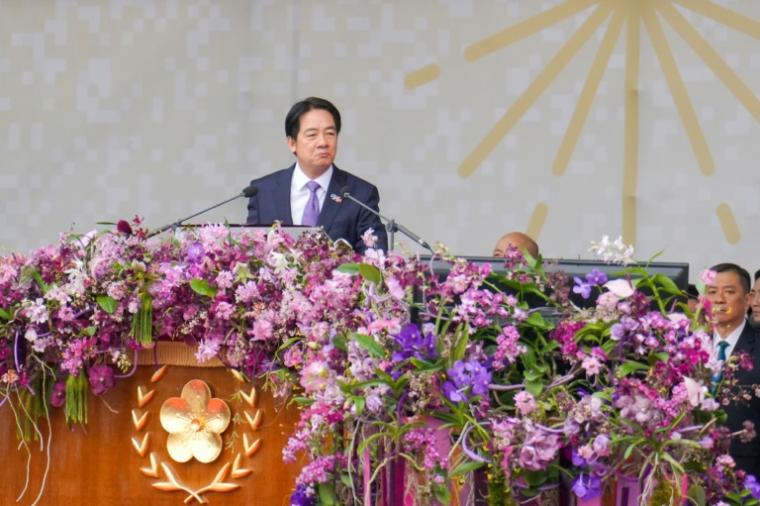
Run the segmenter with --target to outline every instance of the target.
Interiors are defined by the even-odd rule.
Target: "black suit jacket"
[[[379,211],[379,193],[375,185],[333,166],[333,173],[319,217],[317,225],[323,227],[328,236],[333,240],[342,238],[352,245],[356,251],[362,253],[367,249],[360,236],[371,227],[378,239],[376,248],[387,251],[387,233],[379,217],[351,201],[342,197],[341,189],[346,186],[350,186],[352,196],[374,210]],[[268,224],[278,221],[284,224],[293,224],[290,193],[292,176],[295,169],[295,164],[289,168],[281,170],[252,181],[251,184],[260,188],[256,196],[249,198],[247,224]],[[334,200],[332,196],[340,197],[340,202]]]
[[[760,331],[747,323],[739,338],[731,356],[736,355],[743,351],[747,352],[753,359],[754,368],[750,371],[741,369],[736,372],[736,377],[739,385],[745,388],[750,388],[754,385],[760,385]],[[736,402],[722,407],[728,416],[726,426],[733,432],[743,430],[743,421],[748,420],[754,423],[756,431],[760,432],[760,399],[752,392],[752,400],[745,402]],[[736,462],[738,467],[760,478],[760,436],[747,443],[743,443],[737,439],[732,440],[730,453]]]

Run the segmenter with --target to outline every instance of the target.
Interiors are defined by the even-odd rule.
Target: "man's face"
[[[750,297],[752,312],[752,318],[756,324],[760,324],[760,279],[756,280],[752,289],[750,293]]]
[[[313,179],[320,176],[329,169],[336,155],[338,134],[333,117],[328,111],[320,109],[313,109],[300,116],[300,129],[295,140],[290,135],[287,139],[290,150],[296,154],[299,165],[307,175]]]
[[[722,326],[730,328],[735,328],[740,325],[750,304],[750,294],[745,293],[741,285],[739,274],[731,271],[716,274],[714,284],[708,285],[705,296],[711,302],[714,316],[714,321]]]

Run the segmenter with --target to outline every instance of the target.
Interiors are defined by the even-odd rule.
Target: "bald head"
[[[512,232],[503,236],[497,243],[494,249],[493,254],[494,257],[503,257],[510,246],[515,247],[521,254],[526,249],[531,256],[535,258],[539,255],[539,249],[537,243],[526,234],[519,232]]]

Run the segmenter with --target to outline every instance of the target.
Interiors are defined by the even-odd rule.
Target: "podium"
[[[16,449],[16,421],[9,402],[0,408],[0,430],[7,438],[0,455],[4,478],[0,493],[0,504],[32,505],[41,493],[36,504],[48,506],[90,504],[127,506],[200,504],[268,506],[286,504],[293,490],[300,463],[285,465],[282,459],[282,449],[299,418],[297,409],[287,407],[287,400],[277,399],[263,390],[261,382],[241,382],[219,363],[194,363],[194,349],[182,343],[158,342],[158,366],[154,365],[154,350],[142,350],[135,372],[101,397],[88,396],[89,423],[68,428],[62,408],[51,408],[49,421],[41,419],[38,425],[44,442],[32,441]],[[230,422],[221,435],[222,451],[213,462],[202,463],[195,457],[184,463],[173,460],[167,449],[169,434],[161,425],[161,407],[168,399],[181,397],[185,386],[195,379],[207,385],[212,397],[224,401],[229,408]],[[31,469],[27,484],[27,461]]]

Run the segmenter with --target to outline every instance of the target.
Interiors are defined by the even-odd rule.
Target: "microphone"
[[[392,251],[393,245],[393,234],[398,231],[402,233],[415,242],[432,253],[435,253],[428,243],[402,225],[398,224],[392,219],[386,217],[352,196],[351,194],[352,188],[348,185],[346,185],[341,188],[341,193],[343,197],[351,200],[387,222],[386,225],[386,230],[389,235],[389,246]]]
[[[183,218],[172,223],[161,227],[149,233],[147,237],[152,237],[170,229],[174,229],[180,226],[183,222],[214,209],[231,201],[242,197],[249,198],[253,197],[258,193],[259,189],[256,185],[250,185],[245,188],[237,195],[222,202],[201,211],[190,216]]]

